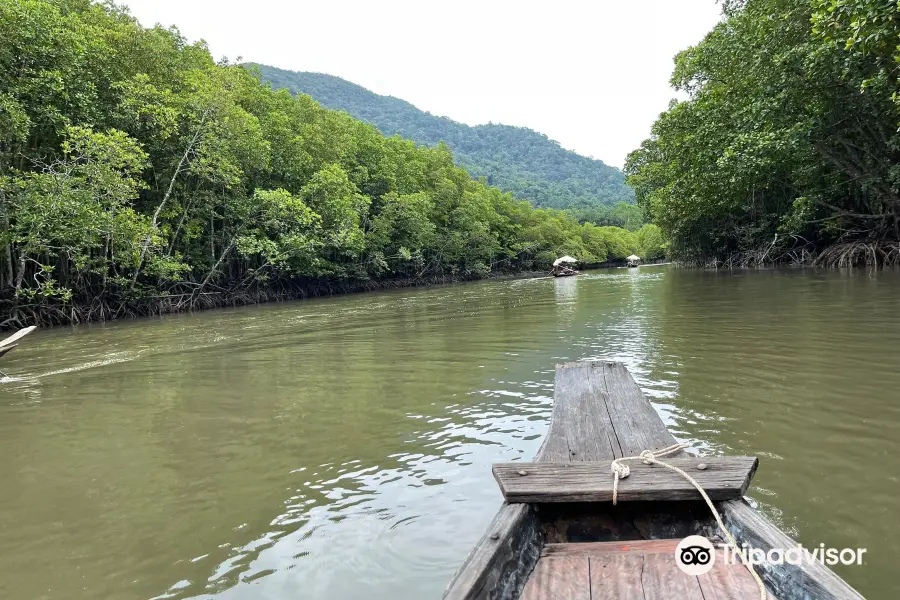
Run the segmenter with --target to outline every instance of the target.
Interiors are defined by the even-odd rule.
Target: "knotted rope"
[[[742,554],[737,551],[738,545],[735,539],[725,526],[721,517],[710,498],[700,484],[691,476],[683,470],[673,465],[659,460],[659,458],[671,455],[689,447],[691,445],[682,443],[672,445],[659,450],[644,450],[638,456],[624,457],[613,460],[611,464],[611,470],[614,476],[613,497],[613,505],[617,504],[618,485],[620,479],[627,478],[630,474],[630,468],[622,462],[638,460],[647,465],[657,464],[681,475],[697,489],[710,509],[720,529],[728,541],[736,550],[735,554],[741,556],[741,561],[755,579],[760,592],[760,600],[767,600],[767,595],[764,583],[750,562],[746,560]]]

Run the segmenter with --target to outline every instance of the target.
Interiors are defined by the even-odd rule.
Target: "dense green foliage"
[[[900,259],[900,144],[897,96],[900,19],[897,0],[732,0],[724,3],[725,18],[702,42],[678,55],[672,83],[690,96],[686,102],[674,102],[653,126],[652,137],[629,157],[626,169],[640,205],[671,241],[674,255],[701,263],[721,259],[742,263],[788,260],[802,262],[815,257],[822,263],[843,264],[858,262],[893,263]]]
[[[558,210],[539,210],[467,175],[444,145],[426,149],[399,137],[386,138],[372,126],[321,106],[309,97],[272,90],[244,67],[214,62],[204,44],[187,44],[175,29],[143,28],[122,9],[83,0],[0,0],[0,286],[7,322],[107,318],[166,301],[166,310],[303,293],[311,286],[403,278],[476,277],[497,270],[545,269],[556,256],[566,252],[589,262],[620,258],[635,250],[659,254],[661,241],[651,226],[639,233],[585,224]]]
[[[334,76],[316,73],[287,71],[262,65],[259,72],[275,87],[309,95],[327,107],[345,111],[355,117],[374,125],[386,135],[400,135],[421,144],[432,146],[444,141],[453,151],[459,164],[474,177],[486,177],[488,183],[540,207],[587,209],[603,212],[601,208],[621,202],[633,203],[634,195],[620,170],[593,159],[566,150],[545,135],[526,128],[492,124],[473,127],[427,113],[400,99],[378,95],[362,87]]]
[[[603,206],[572,208],[566,209],[566,212],[581,222],[590,222],[598,225],[619,227],[635,232],[647,222],[643,211],[637,204],[622,202],[612,206]]]

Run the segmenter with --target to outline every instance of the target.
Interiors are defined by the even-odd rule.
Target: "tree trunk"
[[[12,286],[14,281],[14,269],[11,245],[8,241],[4,243],[4,254],[6,270],[6,281],[9,286]],[[2,210],[2,223],[4,236],[8,235],[10,226],[8,213],[5,193],[0,189],[0,210]]]
[[[15,288],[17,292],[21,289],[25,273],[26,257],[23,251],[19,258],[19,268],[16,279],[16,283]]]
[[[175,230],[172,236],[168,250],[167,254],[171,256],[175,246],[177,238],[182,228],[193,202],[193,198],[192,198],[184,209],[183,213]]]
[[[203,129],[206,120],[211,110],[211,107],[204,112],[199,125],[185,151],[178,163],[171,179],[167,190],[162,200],[155,211],[151,223],[151,229],[156,230],[160,213],[173,192],[176,181],[183,169],[194,146],[197,142]],[[143,243],[139,259],[131,285],[133,291],[140,273],[152,235],[152,233],[148,233]]]
[[[207,274],[199,286],[192,294],[192,300],[201,293],[212,277],[216,272],[223,261],[234,246],[236,237],[235,237],[223,251],[216,262]]]

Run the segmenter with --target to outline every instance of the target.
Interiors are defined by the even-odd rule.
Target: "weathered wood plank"
[[[608,460],[578,463],[506,463],[493,465],[493,473],[507,502],[514,503],[588,502],[608,502],[612,501],[614,480]],[[743,497],[758,464],[756,457],[679,457],[665,460],[670,464],[689,473],[713,500],[739,499]],[[630,461],[631,476],[619,481],[618,500],[622,502],[635,501],[670,501],[703,499],[695,487],[679,474],[658,465],[648,465],[635,461]],[[697,469],[700,464],[706,465],[705,471]]]
[[[604,361],[597,370],[601,370],[605,384],[606,405],[611,422],[624,456],[637,456],[644,450],[662,448],[677,443],[656,411],[644,395],[623,363]]]
[[[0,347],[7,346],[15,342],[34,331],[38,326],[29,326],[18,331],[12,335],[0,341]]]
[[[444,595],[445,600],[467,600],[493,598],[517,598],[539,558],[541,542],[540,530],[534,511],[526,504],[504,504],[488,528],[487,532],[475,546],[446,589]]]
[[[862,600],[862,596],[852,588],[841,578],[827,567],[819,563],[807,564],[800,565],[769,565],[765,563],[757,566],[757,571],[761,576],[769,589],[777,598],[790,598],[824,600]],[[717,504],[726,526],[741,546],[746,544],[750,547],[766,552],[774,548],[785,550],[796,547],[797,543],[779,529],[761,514],[743,502],[732,500]]]
[[[674,554],[658,553],[643,555],[643,562],[642,583],[645,600],[704,600],[697,578],[683,573],[676,564]]]
[[[589,562],[588,557],[571,556],[542,558],[537,564],[522,593],[521,600],[591,600],[591,582]]]
[[[561,556],[584,555],[593,556],[601,554],[654,553],[674,553],[681,539],[667,539],[663,540],[640,540],[605,542],[571,543],[548,543],[543,546],[541,557],[554,556]]]
[[[625,553],[613,554],[593,555],[589,557],[590,569],[591,598],[595,600],[645,600],[645,595],[643,590],[642,575],[644,564],[644,555],[637,553],[631,554]]]
[[[756,582],[746,567],[741,564],[727,565],[722,562],[721,557],[717,555],[717,560],[711,571],[697,577],[703,596],[704,600],[759,600],[759,591]],[[771,594],[766,595],[771,600],[775,600]]]
[[[605,402],[606,385],[602,369],[594,368],[594,363],[585,362],[558,365],[556,371],[553,411],[549,430],[538,456],[539,461],[572,462],[611,459],[623,456]]]

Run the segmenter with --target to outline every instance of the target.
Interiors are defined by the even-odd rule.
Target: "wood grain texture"
[[[623,456],[607,409],[605,395],[606,385],[604,367],[594,367],[602,363],[592,363],[586,362],[557,367],[556,373],[553,410],[549,430],[538,456],[539,461],[570,462],[611,459]]]
[[[596,600],[645,600],[642,578],[644,555],[637,553],[614,553],[589,556],[590,569],[591,599]]]
[[[645,600],[704,600],[697,577],[687,575],[680,570],[676,564],[674,554],[665,553],[643,554],[643,570],[641,578]]]
[[[570,556],[543,558],[539,561],[527,583],[521,596],[521,600],[591,600],[591,582],[589,562],[588,557]]]
[[[493,465],[493,473],[507,502],[514,503],[612,502],[614,481],[609,461],[578,463],[506,463]],[[739,499],[743,497],[758,464],[756,457],[677,457],[665,461],[689,473],[713,500]],[[702,496],[692,484],[679,474],[659,465],[649,465],[636,461],[629,461],[631,475],[619,481],[618,498],[619,502],[640,501],[702,500]],[[704,471],[696,467],[701,463],[707,465]]]
[[[555,382],[554,405],[549,430],[537,455],[540,460],[559,462],[577,462],[610,459],[639,454],[642,450],[663,448],[676,442],[652,406],[643,394],[626,368],[621,363],[608,361],[583,361],[557,365]]]
[[[622,363],[612,362],[603,362],[602,367],[605,386],[607,409],[621,449],[623,456],[634,456],[647,449],[658,449],[677,443],[654,408],[643,394],[631,375]]]
[[[759,600],[759,590],[756,582],[746,567],[741,564],[727,565],[722,562],[721,554],[716,556],[717,560],[711,571],[703,575],[698,576],[697,579],[702,591],[704,600]],[[773,596],[767,594],[769,600],[775,600]]]
[[[541,557],[560,556],[587,555],[591,556],[603,554],[654,553],[674,553],[680,539],[667,539],[665,540],[642,540],[607,542],[575,543],[555,543],[545,544],[542,550]]]
[[[783,599],[848,600],[861,600],[863,597],[841,578],[827,567],[818,563],[797,565],[759,565],[756,570],[762,577],[768,588],[777,597]],[[740,545],[746,545],[767,552],[772,548],[787,549],[798,546],[793,540],[762,515],[742,501],[727,501],[717,504],[726,526]]]

